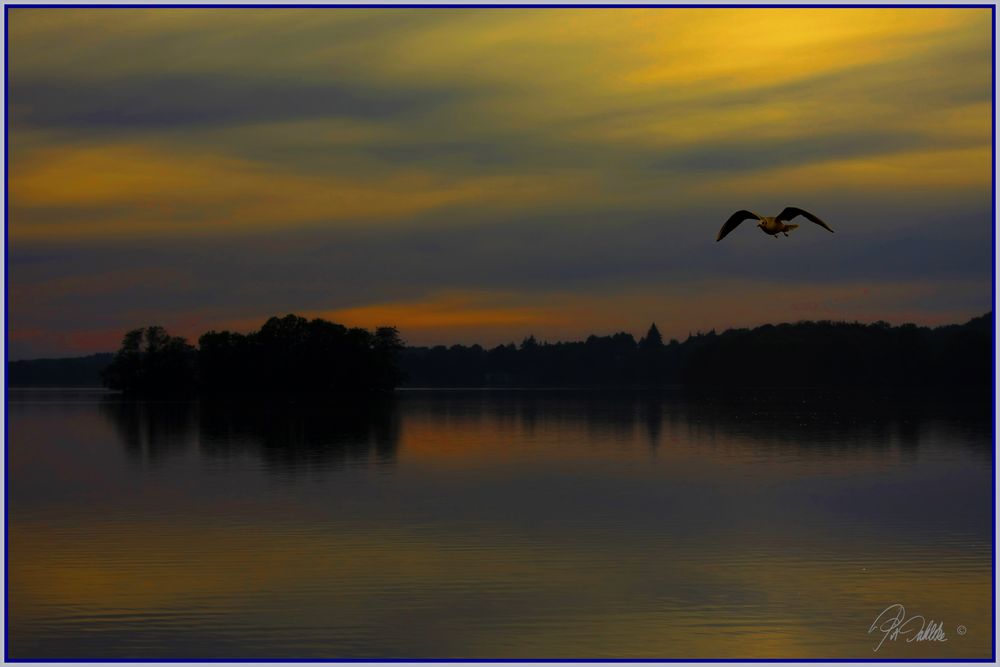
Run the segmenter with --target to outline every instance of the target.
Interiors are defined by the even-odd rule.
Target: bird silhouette
[[[798,224],[785,224],[785,221],[791,220],[800,215],[822,227],[832,233],[834,232],[826,223],[812,213],[796,207],[786,207],[781,213],[774,217],[762,216],[747,210],[740,210],[734,213],[721,228],[715,241],[720,241],[745,220],[753,218],[758,220],[757,226],[765,233],[774,237],[781,233],[788,237],[788,232],[798,228]]]

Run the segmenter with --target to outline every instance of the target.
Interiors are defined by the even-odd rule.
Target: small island
[[[102,374],[105,386],[131,394],[174,394],[194,392],[309,393],[344,392],[380,393],[393,389],[402,380],[396,357],[403,346],[396,328],[381,327],[372,332],[359,328],[350,328],[318,318],[310,320],[290,314],[282,318],[271,317],[256,331],[244,334],[227,331],[210,331],[200,336],[198,349],[158,325],[134,329],[125,334],[121,347]]]

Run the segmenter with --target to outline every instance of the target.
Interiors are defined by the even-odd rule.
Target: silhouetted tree
[[[251,338],[242,334],[225,331],[220,332],[210,331],[199,337],[199,350],[198,355],[201,386],[210,387],[216,390],[233,390],[241,387],[250,386],[254,383],[253,344]]]
[[[396,386],[406,378],[399,366],[399,356],[405,346],[396,327],[377,327],[372,344],[372,350],[375,373],[373,380],[377,388],[390,389]]]
[[[131,393],[174,393],[192,390],[196,381],[196,351],[184,338],[170,336],[160,325],[130,330],[124,336],[121,347],[102,376],[107,387]]]
[[[639,343],[640,347],[648,349],[653,349],[663,347],[663,341],[662,336],[654,321],[651,325],[645,337]]]

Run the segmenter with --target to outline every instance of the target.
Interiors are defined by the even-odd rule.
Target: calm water
[[[696,400],[636,394],[533,392],[403,392],[387,405],[130,403],[99,392],[14,391],[9,398],[9,656],[14,657],[898,657],[989,656],[991,651],[992,439],[988,396],[976,405],[834,399],[812,394],[761,400]],[[948,642],[886,642],[876,654],[869,626],[893,602],[942,623]]]

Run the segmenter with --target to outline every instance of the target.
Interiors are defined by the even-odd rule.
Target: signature
[[[881,639],[872,651],[877,652],[888,638],[894,642],[902,635],[907,643],[918,641],[927,641],[944,642],[948,640],[943,628],[943,623],[925,619],[923,615],[913,615],[907,619],[905,607],[898,603],[889,606],[878,615],[870,627],[868,633],[881,633]]]

